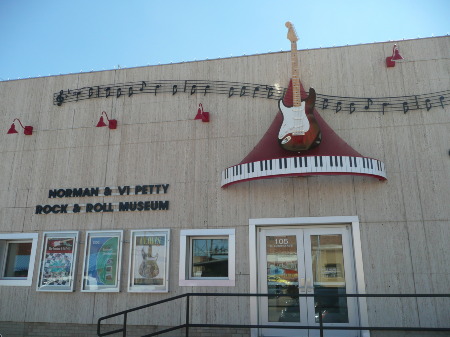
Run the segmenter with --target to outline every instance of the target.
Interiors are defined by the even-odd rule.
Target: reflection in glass
[[[298,294],[298,264],[296,235],[291,236],[266,236],[266,243],[267,269],[267,286],[269,294],[275,294],[278,296],[269,296],[268,301],[268,322],[300,322],[300,312]]]
[[[222,238],[209,238],[207,239],[192,239],[192,250],[191,277],[195,278],[198,277],[228,277],[228,239]]]
[[[6,261],[3,277],[15,277],[19,278],[24,277],[25,279],[28,275],[28,272],[30,260],[32,242],[9,242],[6,255],[7,256]]]
[[[318,295],[329,295],[346,294],[346,289],[343,252],[342,243],[342,235],[311,235],[311,248],[315,306],[315,321],[319,323],[319,312],[322,312],[322,318],[324,323],[348,323],[348,316],[347,299],[344,297],[328,296],[315,296]]]

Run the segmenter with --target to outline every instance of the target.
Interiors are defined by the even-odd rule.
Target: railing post
[[[319,316],[320,332],[320,337],[324,337],[323,332],[323,322],[322,311],[322,307],[320,306],[318,307],[319,311]]]
[[[189,311],[190,303],[189,298],[190,300],[189,294],[187,294],[186,301],[186,333],[186,337],[189,337]]]
[[[127,321],[127,313],[124,313],[123,329],[123,337],[126,337],[126,333]]]

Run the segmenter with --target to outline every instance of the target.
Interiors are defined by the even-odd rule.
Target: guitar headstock
[[[285,25],[288,29],[288,31],[287,38],[292,42],[290,43],[294,43],[298,41],[298,37],[295,29],[293,24],[289,21],[285,23]]]

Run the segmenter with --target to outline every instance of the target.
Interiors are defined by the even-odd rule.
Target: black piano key
[[[352,160],[352,159],[350,156],[349,159],[350,167],[353,167]]]
[[[322,156],[319,157],[320,163],[320,167],[323,167],[323,160]]]
[[[371,158],[370,163],[371,168],[373,171],[373,161]]]
[[[305,163],[305,167],[308,167],[308,162],[307,158],[309,157],[304,157]]]
[[[249,175],[250,171],[250,163],[248,163],[247,166],[247,172]]]
[[[314,157],[315,167],[319,166],[318,165],[318,157],[316,156]]]
[[[343,160],[342,156],[339,156],[340,160],[340,167],[343,167]]]
[[[363,158],[363,168],[366,168],[366,165],[365,158]]]
[[[330,166],[333,167],[333,163],[332,156],[329,157],[330,162]]]
[[[300,167],[303,167],[303,160],[302,162],[303,158],[304,157],[299,157],[299,163]]]
[[[242,165],[239,165],[240,173],[240,175],[244,174],[242,172]]]
[[[358,158],[354,157],[354,166],[357,167],[357,159]]]
[[[295,157],[294,158],[294,167],[297,168],[297,159],[299,158]]]
[[[254,167],[254,162],[251,163],[252,168],[252,172],[254,172],[255,168]]]
[[[264,169],[263,165],[263,161],[260,161],[260,171],[263,171]]]
[[[339,157],[335,156],[335,165],[336,167],[339,166],[338,162],[338,158]]]
[[[282,159],[280,157],[279,162],[279,169],[283,169]]]
[[[269,167],[271,171],[272,169],[272,160],[269,160]]]
[[[284,164],[286,170],[288,166],[287,162],[287,158],[284,158]]]

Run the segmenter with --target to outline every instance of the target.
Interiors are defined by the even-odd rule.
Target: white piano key
[[[326,156],[327,173],[328,172],[336,172],[336,168],[335,163],[334,156]]]
[[[342,165],[340,173],[341,172],[351,172],[349,165],[349,157],[347,156],[342,156],[342,160],[343,166]]]
[[[291,159],[293,158],[282,158],[285,165],[285,170],[283,174],[292,174],[293,172],[292,165],[293,167],[293,161]]]
[[[250,172],[249,171],[248,177],[250,178],[254,178],[258,177],[257,172],[256,174],[256,170],[255,168],[257,164],[254,162],[250,162],[252,163],[248,163],[248,167]]]
[[[329,163],[330,165],[329,159],[330,161],[329,156],[322,156],[322,163],[321,172],[326,173],[330,171],[330,170]]]
[[[256,161],[258,162],[254,162],[254,167],[255,171],[254,173],[254,177],[259,177],[263,176],[263,170],[261,168],[263,164],[262,161]]]
[[[300,172],[302,173],[306,173],[311,172],[309,163],[308,158],[308,157],[304,156],[306,157],[301,157],[299,158],[300,162]]]
[[[303,157],[303,162],[305,166],[305,172],[310,173],[312,170],[311,161],[311,157]]]

